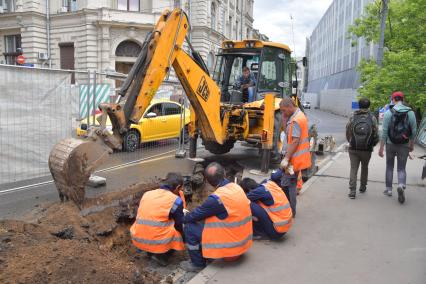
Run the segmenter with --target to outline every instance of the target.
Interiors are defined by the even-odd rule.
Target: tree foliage
[[[389,101],[389,96],[393,91],[400,90],[406,94],[407,102],[411,105],[425,110],[426,104],[426,6],[426,0],[391,0],[389,4],[389,16],[387,22],[385,36],[385,50],[383,65],[382,69],[376,65],[375,61],[369,60],[363,60],[358,68],[361,74],[361,86],[359,90],[361,95],[369,97],[375,107],[383,105]],[[356,20],[353,26],[350,27],[349,32],[356,37],[363,37],[368,41],[377,43],[379,38],[380,18],[380,1],[367,6],[362,17]]]

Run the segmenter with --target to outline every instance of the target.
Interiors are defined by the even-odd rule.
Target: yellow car
[[[181,133],[185,132],[185,142],[187,142],[188,137],[187,126],[190,120],[190,110],[185,107],[185,127],[180,130],[180,123],[182,107],[179,103],[165,99],[154,99],[143,115],[138,124],[132,124],[130,130],[125,134],[123,142],[123,151],[133,152],[139,147],[140,143],[144,143],[149,142],[180,137]],[[77,136],[84,137],[87,133],[87,123],[82,123],[77,129]],[[112,127],[108,118],[107,124],[107,128],[112,132]]]

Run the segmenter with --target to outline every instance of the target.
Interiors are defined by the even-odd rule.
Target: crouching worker
[[[185,261],[181,263],[181,268],[187,271],[198,271],[205,267],[206,263],[206,259],[217,259],[232,260],[237,258],[246,252],[252,246],[252,218],[250,208],[250,202],[247,198],[243,190],[240,186],[225,179],[225,172],[223,167],[217,163],[211,163],[205,170],[205,177],[208,183],[212,185],[216,189],[214,193],[209,196],[205,202],[191,213],[187,213],[184,217],[184,227],[185,239],[191,261]]]
[[[184,251],[184,242],[182,237],[183,229],[182,223],[183,219],[183,201],[178,195],[183,183],[183,178],[181,174],[177,173],[168,173],[166,177],[162,182],[159,189],[146,192],[141,199],[136,218],[135,223],[131,226],[130,231],[132,242],[139,250],[146,251],[151,258],[158,263],[163,266],[167,265],[168,259],[174,251]]]
[[[250,206],[253,218],[253,231],[255,239],[268,238],[274,240],[281,239],[293,224],[292,211],[288,199],[280,187],[273,180],[266,181],[259,185],[255,180],[248,178],[244,178],[240,184],[246,193],[248,198],[251,202]]]

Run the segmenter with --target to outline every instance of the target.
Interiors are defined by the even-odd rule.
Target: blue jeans
[[[250,206],[253,217],[253,231],[254,235],[266,236],[267,237],[273,240],[279,239],[286,234],[284,233],[278,233],[273,225],[272,221],[266,211],[259,205],[257,203],[251,202]]]
[[[189,223],[184,225],[184,230],[185,240],[188,251],[191,261],[195,266],[202,267],[206,267],[206,259],[202,255],[202,249],[201,244],[203,228],[204,228],[204,223],[196,222],[198,223]]]
[[[248,87],[248,97],[249,95],[248,101],[249,103],[254,101],[255,99],[255,88],[253,87]]]

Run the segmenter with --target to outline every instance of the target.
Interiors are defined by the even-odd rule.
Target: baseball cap
[[[397,97],[404,98],[404,93],[400,91],[397,91],[392,94],[392,99],[396,98]]]

